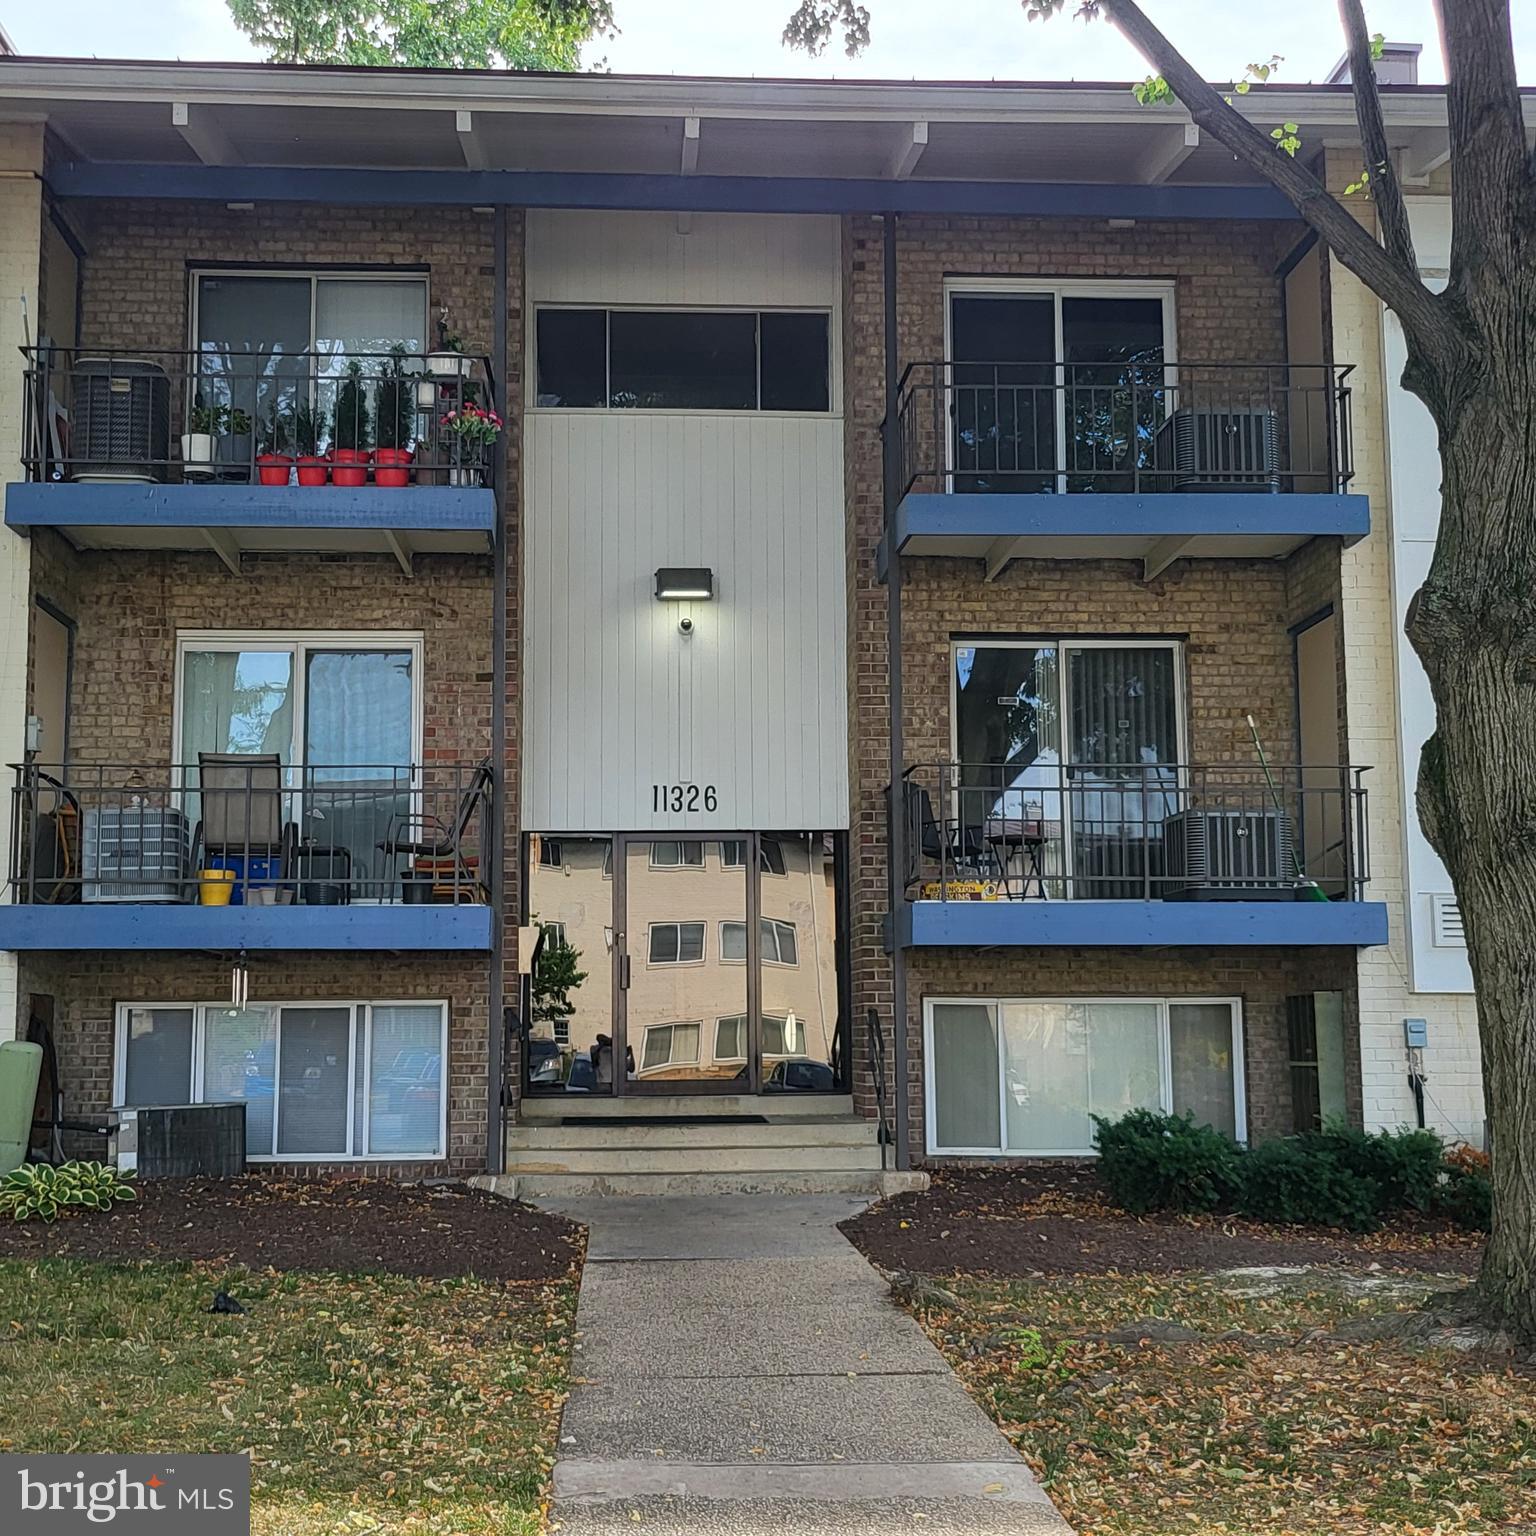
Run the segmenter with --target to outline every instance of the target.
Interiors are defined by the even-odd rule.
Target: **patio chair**
[[[988,854],[979,825],[942,824],[936,817],[930,793],[925,786],[910,779],[903,782],[907,836],[907,877],[904,885],[909,888],[921,879],[924,860],[938,864],[950,879],[988,876]]]
[[[449,885],[453,901],[485,899],[479,878],[479,857],[465,851],[465,842],[478,812],[489,797],[492,779],[490,759],[477,766],[462,797],[451,825],[433,813],[392,817],[386,837],[376,847],[387,857],[409,857],[417,870],[433,874],[434,886]]]
[[[285,889],[292,875],[297,841],[296,828],[283,817],[284,771],[279,754],[230,754],[198,753],[201,817],[193,838],[192,870],[196,870],[214,860],[241,859],[237,894],[243,895],[253,884],[252,862],[256,860],[276,860],[276,865],[258,883]]]

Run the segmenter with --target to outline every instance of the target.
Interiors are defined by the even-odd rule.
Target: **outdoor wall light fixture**
[[[655,573],[655,595],[658,601],[708,601],[714,598],[714,576],[711,568],[660,568]]]

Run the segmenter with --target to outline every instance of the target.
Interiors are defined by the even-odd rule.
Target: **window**
[[[677,1022],[646,1027],[644,1034],[641,1073],[648,1073],[674,1066],[690,1066],[698,1064],[700,1024],[696,1022]]]
[[[759,867],[761,872],[782,876],[786,873],[782,845],[777,838],[762,837],[759,842]],[[744,868],[746,861],[746,842],[739,840],[722,840],[719,846],[722,868]]]
[[[953,723],[955,755],[960,765],[958,803],[946,809],[965,827],[978,829],[981,856],[998,861],[997,876],[1013,894],[1033,895],[1034,868],[1020,876],[1022,829],[1038,829],[1045,894],[1090,899],[1133,899],[1162,894],[1162,823],[1181,808],[1184,715],[1181,647],[1174,641],[1086,641],[1054,639],[961,641],[953,646]]]
[[[117,1020],[116,1103],[128,1106],[168,1103],[245,1101],[248,1154],[253,1159],[437,1158],[444,1155],[443,1062],[447,1044],[447,1008],[441,1002],[367,1003],[264,1004],[239,1010],[216,1004],[120,1006]]]
[[[798,965],[797,930],[793,922],[764,918],[759,921],[764,964]],[[721,961],[746,961],[746,926],[744,922],[726,921],[721,924]]]
[[[830,316],[824,312],[594,309],[543,309],[536,317],[537,405],[546,408],[825,412],[830,409]]]
[[[298,824],[301,840],[347,854],[355,899],[392,892],[398,862],[378,849],[399,819],[412,815],[421,753],[421,636],[410,634],[318,634],[301,640],[264,633],[192,632],[178,635],[176,735],[183,782],[189,790],[189,816],[200,816],[199,754],[275,754],[287,769],[286,784],[302,792],[284,796],[283,814]]]
[[[700,963],[704,957],[705,922],[656,923],[651,925],[649,932],[649,962],[654,965]]]
[[[797,1018],[764,1014],[762,1018],[762,1049],[764,1057],[792,1055],[803,1049],[804,1028]],[[747,1015],[733,1015],[716,1020],[715,1061],[746,1060],[747,1051]]]
[[[1127,492],[1136,488],[1136,471],[1158,470],[1156,439],[1168,414],[1173,350],[1173,289],[1159,283],[1069,284],[975,283],[956,283],[948,293],[949,355],[954,361],[949,401],[951,485],[958,492]]]
[[[704,844],[699,841],[655,841],[651,844],[650,867],[656,869],[679,868],[704,868]]]
[[[1237,1138],[1245,1137],[1240,1011],[1236,1000],[1137,999],[1091,1000],[966,999],[930,1001],[925,1008],[928,1151],[935,1154],[1092,1156],[1094,1114],[1114,1119],[1137,1106],[1186,1113]]]
[[[551,948],[565,946],[565,924],[561,922],[546,922],[541,924],[541,930],[544,936],[546,951]]]
[[[561,844],[558,839],[543,837],[538,839],[538,864],[546,868],[562,868],[562,855]]]

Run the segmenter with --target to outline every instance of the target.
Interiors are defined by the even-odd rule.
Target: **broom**
[[[1277,787],[1274,780],[1252,715],[1248,714],[1246,718],[1260,764],[1277,816],[1284,820],[1285,810]],[[1307,891],[1306,899],[1326,902],[1330,899],[1317,882],[1306,875],[1293,840],[1289,846],[1298,888]]]

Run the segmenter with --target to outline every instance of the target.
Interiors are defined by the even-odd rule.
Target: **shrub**
[[[1351,1166],[1338,1142],[1326,1132],[1309,1134],[1259,1143],[1242,1158],[1238,1211],[1255,1220],[1285,1224],[1310,1224],[1344,1227],[1358,1231],[1370,1230],[1379,1224],[1383,1188],[1374,1178]]]
[[[1446,1154],[1435,1196],[1435,1208],[1459,1226],[1472,1231],[1489,1231],[1491,1224],[1492,1200],[1491,1161],[1487,1153],[1461,1145]]]
[[[72,1161],[56,1167],[44,1164],[25,1164],[0,1178],[0,1214],[9,1213],[16,1222],[36,1217],[48,1222],[55,1220],[61,1211],[72,1208],[107,1210],[115,1202],[137,1198],[134,1189],[114,1167],[96,1161]]]
[[[1444,1170],[1445,1148],[1442,1139],[1432,1131],[1403,1128],[1369,1134],[1334,1121],[1314,1137],[1336,1161],[1363,1180],[1378,1186],[1378,1213],[1383,1216],[1406,1210],[1426,1212],[1433,1208]]]
[[[1137,1215],[1153,1211],[1208,1212],[1229,1204],[1239,1187],[1241,1150],[1233,1141],[1211,1127],[1196,1125],[1191,1115],[1175,1116],[1137,1108],[1114,1122],[1095,1116],[1095,1140],[1100,1156],[1099,1171],[1117,1204]]]

